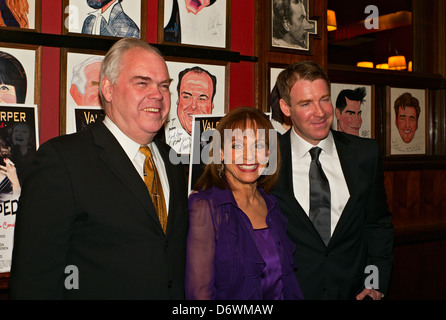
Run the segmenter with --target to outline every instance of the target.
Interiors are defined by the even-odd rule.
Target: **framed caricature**
[[[15,103],[40,106],[40,73],[41,47],[28,45],[13,45],[5,43],[0,43],[0,65],[1,69],[0,78],[3,88],[0,93],[0,103]]]
[[[172,43],[191,46],[199,46],[226,49],[230,50],[230,0],[208,0],[204,1],[188,0],[159,0],[158,33],[158,37],[160,43]]]
[[[0,20],[0,27],[15,28],[22,29],[26,29],[32,31],[36,31],[40,32],[41,28],[41,0],[21,0],[17,1],[1,1]]]
[[[105,52],[94,52],[82,50],[76,51],[65,49],[61,51],[62,57],[62,70],[60,114],[60,134],[66,134],[76,132],[84,129],[89,124],[103,117],[104,111],[101,107],[99,92],[100,70],[101,63],[105,55]]]
[[[116,37],[132,37],[145,39],[146,25],[145,19],[146,13],[146,1],[140,0],[63,0],[63,34],[73,33],[91,36]]]
[[[334,110],[334,117],[332,127],[335,130],[366,138],[374,138],[374,86],[368,85],[331,83],[331,97]]]
[[[282,51],[291,53],[306,54],[312,54],[313,48],[312,42],[314,36],[321,37],[321,27],[320,18],[316,18],[312,16],[313,6],[313,0],[298,0],[294,1],[268,0],[270,5],[270,14],[268,19],[270,35],[269,49],[275,51]]]
[[[427,95],[427,91],[423,89],[395,88],[391,87],[387,87],[387,95],[388,99],[387,108],[387,123],[386,130],[387,134],[386,138],[387,142],[387,155],[391,156],[396,155],[426,155],[427,151],[428,136],[427,113],[428,115]]]
[[[229,63],[215,64],[195,61],[169,61],[168,59],[167,64],[170,76],[173,80],[171,86],[171,108],[165,126],[165,137],[166,141],[178,154],[189,154],[191,145],[192,120],[194,115],[201,114],[215,114],[220,115],[226,113],[228,109],[229,93]]]

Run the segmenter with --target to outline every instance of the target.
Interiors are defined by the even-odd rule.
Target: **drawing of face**
[[[95,62],[85,67],[84,72],[86,80],[85,87],[83,89],[84,93],[79,92],[79,90],[75,84],[72,85],[70,89],[70,93],[78,106],[99,106],[101,105],[100,101],[99,90],[100,72],[101,62]]]
[[[306,42],[306,37],[308,30],[311,30],[313,26],[308,22],[306,13],[305,8],[302,2],[297,2],[291,1],[290,5],[291,13],[290,21],[287,25],[289,32],[290,40],[295,44],[301,44]]]
[[[17,101],[15,87],[11,85],[7,85],[3,83],[1,83],[0,86],[0,103],[8,103],[13,104],[17,103]]]
[[[360,110],[361,102],[357,101],[351,100],[345,97],[346,102],[347,104],[342,112],[338,109],[337,107],[335,111],[336,117],[338,121],[338,131],[345,132],[354,135],[359,136],[359,130],[362,124],[362,111]]]
[[[192,129],[192,119],[194,114],[211,114],[213,107],[212,97],[213,91],[213,84],[209,75],[204,72],[198,73],[191,71],[183,76],[181,83],[177,105],[177,115],[182,126],[190,136]]]
[[[116,0],[87,0],[87,3],[91,8],[95,9],[99,9],[103,7],[109,3]]]
[[[396,120],[396,125],[398,129],[400,135],[402,139],[405,143],[410,143],[414,137],[416,131],[418,126],[417,123],[418,119],[417,118],[416,110],[414,107],[406,106],[405,108],[399,107],[398,112],[398,116]]]

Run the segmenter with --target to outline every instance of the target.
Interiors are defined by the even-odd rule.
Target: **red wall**
[[[42,47],[42,76],[41,97],[40,120],[41,125],[40,134],[40,143],[59,135],[60,73],[60,49],[52,47]],[[231,1],[231,29],[240,32],[231,32],[231,51],[240,52],[241,55],[254,56],[254,0],[245,0],[241,1]],[[230,109],[247,105],[254,106],[254,70],[255,64],[251,62],[241,62],[239,63],[231,63],[230,70]],[[62,1],[42,0],[42,33],[61,34],[62,26]],[[157,43],[157,19],[158,1],[147,0],[147,33],[146,42]]]

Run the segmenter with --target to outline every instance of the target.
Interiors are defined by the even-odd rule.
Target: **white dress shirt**
[[[321,163],[324,172],[329,182],[331,198],[331,234],[332,234],[350,196],[348,188],[344,177],[339,159],[333,137],[331,131],[327,138],[319,142],[318,146],[322,149],[319,159]],[[310,200],[309,187],[309,173],[311,157],[308,151],[315,146],[303,139],[295,133],[294,129],[291,129],[290,139],[291,143],[292,170],[293,182],[293,189],[295,197],[308,216],[309,214],[309,206]]]
[[[114,6],[120,2],[116,2],[116,3],[112,5],[103,12],[102,13],[102,8],[100,8],[92,12],[87,13],[90,15],[94,15],[96,17],[92,33],[94,35],[100,35],[100,32],[101,18],[105,18],[106,24],[109,21],[111,12]]]
[[[114,135],[134,166],[143,181],[144,181],[144,168],[145,156],[139,151],[140,145],[132,140],[128,137],[106,116],[103,121],[105,125],[111,132]],[[164,162],[161,156],[155,143],[152,142],[147,145],[151,150],[153,159],[160,178],[166,204],[167,213],[169,209],[169,203],[170,189],[168,181],[165,167]]]

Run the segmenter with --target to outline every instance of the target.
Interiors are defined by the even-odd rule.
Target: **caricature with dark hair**
[[[26,98],[27,84],[27,78],[26,73],[20,61],[10,54],[2,51],[0,51],[0,103],[24,103]]]
[[[367,93],[365,87],[359,87],[353,90],[349,89],[345,89],[341,91],[338,95],[336,102],[336,106],[335,115],[337,119],[338,127],[338,131],[344,132],[358,136],[362,123],[362,114],[361,105],[365,102],[365,98]]]

